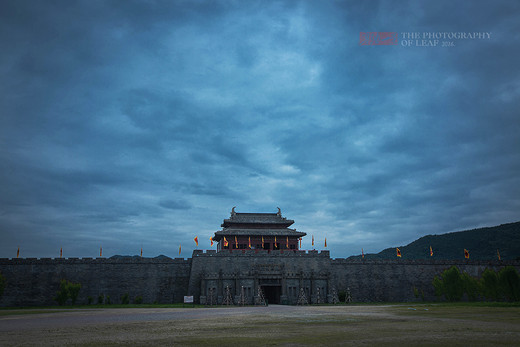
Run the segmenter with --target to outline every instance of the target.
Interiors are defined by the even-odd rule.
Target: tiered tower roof
[[[279,208],[277,213],[235,213],[235,207],[233,207],[230,218],[224,220],[222,224],[222,230],[215,232],[213,240],[218,242],[225,236],[272,236],[296,238],[302,237],[307,234],[303,232],[299,232],[294,229],[289,228],[295,221],[283,217]]]

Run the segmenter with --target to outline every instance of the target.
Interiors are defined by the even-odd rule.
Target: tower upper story
[[[282,237],[292,239],[297,239],[307,234],[288,227],[294,223],[294,221],[283,217],[279,207],[277,213],[239,213],[235,212],[235,207],[232,208],[230,217],[224,220],[221,225],[223,229],[216,232],[212,240],[219,242],[225,237],[248,237],[262,237],[267,238]]]

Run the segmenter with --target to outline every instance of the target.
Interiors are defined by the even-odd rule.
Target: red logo
[[[360,32],[360,45],[398,45],[398,32]]]

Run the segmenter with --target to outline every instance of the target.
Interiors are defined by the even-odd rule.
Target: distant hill
[[[438,235],[429,235],[422,237],[411,243],[405,246],[398,246],[402,255],[402,259],[436,259],[449,260],[464,259],[464,249],[468,249],[470,256],[470,260],[497,260],[497,250],[498,248],[502,260],[509,260],[520,259],[520,222],[516,222],[492,227],[488,227],[470,230],[449,233]],[[384,249],[379,254],[365,254],[365,259],[396,259],[396,247]],[[430,245],[434,254],[430,258]],[[361,258],[361,255],[350,258]]]

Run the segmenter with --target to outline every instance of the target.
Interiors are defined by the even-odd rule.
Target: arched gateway
[[[301,287],[306,293],[308,298],[315,302],[317,293],[323,295],[328,292],[330,277],[330,261],[329,252],[301,251],[299,246],[301,239],[306,233],[289,228],[294,222],[283,217],[279,208],[277,213],[237,213],[233,207],[230,217],[222,222],[222,230],[216,231],[212,239],[218,243],[216,251],[194,251],[190,284],[190,290],[202,304],[206,303],[208,293],[216,293],[218,304],[223,301],[227,291],[231,292],[236,303],[245,301],[248,305],[262,301],[258,296],[259,288],[270,304],[296,304]]]

